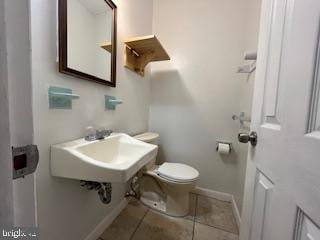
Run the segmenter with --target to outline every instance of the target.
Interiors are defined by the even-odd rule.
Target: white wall
[[[200,174],[198,186],[232,194],[234,195],[238,206],[241,210],[246,160],[246,145],[240,146],[237,141],[237,134],[239,130],[239,124],[231,119],[232,115],[245,111],[249,114],[251,103],[251,86],[253,79],[247,80],[248,76],[236,73],[237,67],[243,63],[243,54],[247,47],[247,36],[248,32],[246,15],[250,11],[246,8],[251,4],[246,0],[241,1],[227,0],[203,0],[199,1],[185,0],[154,0],[154,32],[160,39],[171,57],[171,61],[154,64],[152,68],[152,97],[150,111],[150,130],[160,132],[160,161],[180,162],[188,164],[199,170]],[[216,143],[218,141],[232,141],[234,149],[231,155],[222,157],[215,152]],[[255,44],[257,41],[257,34],[255,30],[249,37]],[[250,46],[255,50],[257,46]]]
[[[103,205],[95,192],[89,192],[80,188],[79,181],[52,177],[50,173],[49,160],[50,145],[83,137],[85,128],[89,125],[101,125],[115,130],[132,134],[148,130],[148,121],[150,90],[149,72],[144,79],[123,67],[123,40],[127,37],[152,34],[152,1],[148,0],[125,1],[121,0],[115,1],[118,6],[118,46],[117,69],[117,88],[112,88],[58,73],[58,67],[56,61],[56,1],[48,0],[31,0],[32,63],[34,119],[35,133],[35,142],[39,145],[40,153],[40,161],[38,170],[36,175],[37,191],[38,219],[41,239],[51,240],[62,239],[75,240],[84,239],[100,222],[106,216],[118,205],[123,198],[125,190],[124,184],[113,184],[113,198],[111,204]],[[48,110],[48,103],[47,88],[52,85],[72,88],[75,93],[81,96],[80,100],[73,101],[73,110]],[[104,111],[104,98],[105,94],[113,95],[123,100],[124,104],[118,107],[116,111]]]

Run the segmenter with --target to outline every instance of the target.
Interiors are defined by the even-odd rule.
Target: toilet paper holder
[[[219,144],[228,144],[229,146],[229,150],[230,148],[229,152],[231,152],[233,148],[232,143],[231,142],[221,141],[217,141],[216,144],[216,149],[217,153],[219,149]]]

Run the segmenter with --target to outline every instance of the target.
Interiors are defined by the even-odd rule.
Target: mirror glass
[[[116,14],[116,7],[111,0],[60,0],[59,8],[60,56],[60,71],[67,74],[113,86],[115,86],[115,70],[116,38],[114,33],[116,30],[115,20]]]

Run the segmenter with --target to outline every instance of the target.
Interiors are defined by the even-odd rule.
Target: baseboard
[[[213,198],[223,201],[225,201],[232,202],[232,198],[233,198],[232,194],[220,192],[209,189],[202,188],[198,187],[196,187],[192,192],[196,194],[197,194]]]
[[[232,202],[231,202],[234,215],[236,222],[238,226],[239,231],[240,230],[241,222],[241,218],[240,213],[238,207],[234,198],[234,196],[232,196]]]
[[[197,187],[191,192],[193,193],[201,195],[208,197],[214,198],[222,201],[226,201],[231,203],[233,212],[235,217],[235,219],[239,229],[240,229],[241,219],[239,211],[233,195],[228,193],[225,193],[208,189]]]
[[[97,226],[85,239],[86,240],[97,240],[108,226],[110,226],[110,225],[114,220],[127,205],[128,203],[126,199],[123,199],[118,206],[115,207],[110,214],[107,215]]]

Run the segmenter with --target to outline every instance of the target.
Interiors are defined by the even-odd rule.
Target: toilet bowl
[[[145,166],[144,171],[144,176],[141,181],[141,196],[140,200],[149,207],[171,216],[182,217],[187,215],[189,211],[189,193],[194,189],[196,181],[199,176],[199,172],[191,166],[179,163],[170,163],[166,162],[160,165],[156,165],[156,157],[150,163]],[[158,144],[159,134],[155,133],[144,133],[134,137],[137,139],[144,142],[157,145]]]

